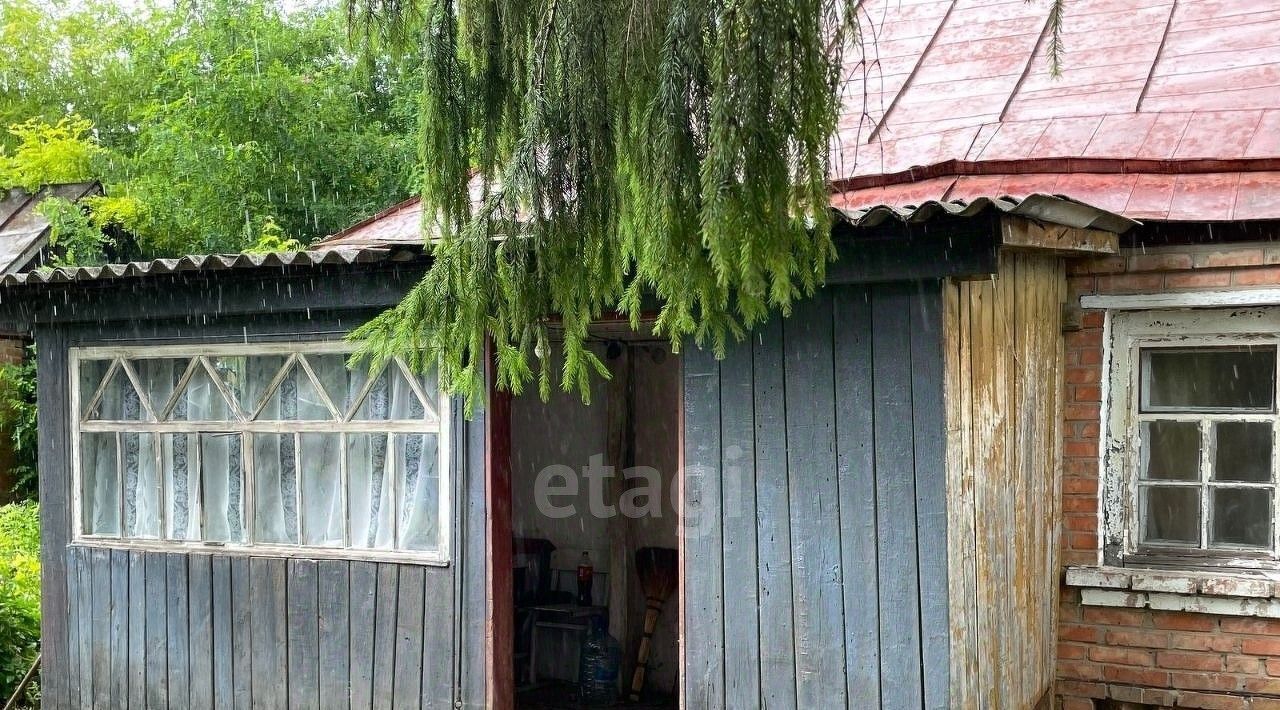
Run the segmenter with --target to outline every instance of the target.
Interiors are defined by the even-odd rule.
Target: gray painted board
[[[92,562],[89,548],[76,547],[77,558],[76,567],[80,586],[77,590],[76,599],[78,610],[79,636],[80,693],[81,701],[86,707],[91,707],[94,699],[93,654],[94,643]]]
[[[112,598],[110,550],[103,548],[88,550],[92,584],[88,589],[90,600],[91,649],[92,669],[94,680],[92,696],[94,707],[108,707],[111,703],[111,654],[112,646],[111,625],[112,619],[111,606]]]
[[[349,629],[351,662],[349,671],[352,710],[366,710],[372,707],[373,697],[374,634],[377,593],[377,565],[369,562],[350,562],[350,624]]]
[[[319,702],[322,710],[337,710],[348,707],[350,692],[349,669],[351,662],[349,635],[349,563],[342,560],[323,560],[318,563],[318,581],[317,604],[319,656]]]
[[[251,558],[249,562],[252,635],[252,703],[255,708],[284,708],[288,701],[287,671],[287,657],[285,560],[277,558]]]
[[[189,613],[189,675],[190,707],[197,710],[214,707],[213,689],[214,657],[212,616],[213,610],[213,588],[211,556],[203,554],[194,554],[189,557],[188,567]]]
[[[454,631],[457,626],[454,611],[454,576],[449,570],[440,568],[425,568],[424,573],[424,601],[422,667],[422,705],[428,708],[445,708],[453,705],[454,689]]]
[[[80,691],[80,682],[82,673],[79,661],[80,657],[79,637],[81,628],[78,599],[79,581],[78,548],[67,548],[64,553],[69,603],[68,608],[67,642],[68,646],[68,666],[62,673],[68,680],[68,706],[80,706],[82,702]],[[46,666],[45,675],[51,674],[50,669]]]
[[[150,709],[160,709],[168,707],[168,700],[167,611],[166,562],[164,553],[145,553],[145,595],[146,617],[145,627],[146,647],[146,706]]]
[[[290,707],[304,709],[319,708],[319,687],[318,596],[317,563],[313,560],[289,560],[287,583],[288,682]]]
[[[418,706],[421,702],[422,659],[425,632],[424,621],[424,577],[422,568],[406,566],[399,569],[395,637],[395,674],[393,684],[393,706],[399,708]]]
[[[210,583],[212,650],[213,657],[211,687],[214,706],[221,708],[231,708],[234,704],[234,672],[232,596],[232,570],[230,558],[224,554],[211,557]]]
[[[374,710],[392,710],[392,705],[395,664],[398,581],[399,568],[392,564],[377,564],[377,589],[373,619],[374,635],[372,693]]]
[[[248,557],[236,556],[230,558],[231,583],[232,655],[230,659],[233,673],[232,701],[231,705],[237,710],[244,710],[252,706],[253,654],[252,593],[250,562]]]
[[[168,696],[171,706],[185,707],[190,704],[189,626],[187,559],[185,554],[172,553],[166,555],[167,587],[167,608]]]
[[[129,590],[128,619],[128,708],[144,708],[146,703],[146,649],[147,645],[146,626],[147,617],[145,564],[146,558],[143,552],[131,549],[128,554]]]
[[[70,457],[69,417],[65,416],[69,380],[66,376],[37,377],[37,397],[40,404],[40,424],[38,428],[39,470],[38,480],[41,524],[40,551],[42,567],[41,580],[41,622],[42,648],[41,689],[43,702],[52,707],[68,706],[79,702],[79,688],[70,648],[74,611],[68,601],[78,579],[69,573],[67,543],[71,528],[70,511]],[[40,328],[34,333],[37,346],[37,366],[40,373],[67,373],[67,335],[62,329]]]
[[[487,414],[479,409],[473,418],[463,426],[461,416],[462,406],[454,407],[460,446],[455,449],[466,453],[455,464],[459,477],[458,499],[460,503],[455,549],[460,551],[455,592],[459,613],[454,617],[457,657],[453,671],[457,681],[459,698],[465,707],[483,707],[486,701],[485,624],[476,622],[488,617],[487,565],[489,560],[487,540],[486,470],[485,463]]]
[[[129,653],[129,552],[124,550],[110,550],[111,577],[110,590],[110,608],[109,681],[110,685],[109,702],[111,707],[119,708],[128,707]]]

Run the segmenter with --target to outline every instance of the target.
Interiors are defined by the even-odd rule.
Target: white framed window
[[[449,398],[441,393],[434,374],[418,375],[397,358],[375,374],[345,366],[351,346],[341,341],[228,345],[74,348],[70,351],[75,539],[82,541],[145,546],[245,549],[311,557],[342,556],[411,558],[434,563],[447,563],[450,522]]]
[[[1280,477],[1278,473],[1277,438],[1280,434],[1280,308],[1118,312],[1110,314],[1106,446],[1104,452],[1103,551],[1106,562],[1273,569],[1280,568]]]

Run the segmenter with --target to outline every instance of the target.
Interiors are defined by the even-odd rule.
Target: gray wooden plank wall
[[[949,679],[942,350],[940,283],[926,282],[831,287],[796,306],[792,316],[759,328],[720,361],[692,347],[684,355],[685,479],[685,697],[689,708],[792,707],[947,708]]]

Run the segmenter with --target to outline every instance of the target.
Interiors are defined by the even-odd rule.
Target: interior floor
[[[525,710],[578,710],[586,708],[641,708],[674,709],[678,707],[678,702],[674,696],[661,694],[648,694],[636,702],[620,699],[608,704],[583,705],[577,701],[577,684],[561,681],[555,681],[538,688],[527,689],[517,694],[517,706]]]

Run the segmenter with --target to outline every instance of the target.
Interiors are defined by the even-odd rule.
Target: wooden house
[[[1063,76],[1049,77],[1046,7],[1038,2],[878,0],[861,5],[877,32],[869,98],[852,103],[833,176],[839,257],[819,292],[731,347],[724,360],[604,321],[592,333],[614,376],[597,384],[592,404],[491,394],[473,418],[400,362],[372,375],[343,367],[344,334],[399,299],[424,270],[415,202],[404,203],[302,253],[197,257],[95,268],[37,271],[0,277],[0,326],[34,334],[39,355],[44,579],[44,698],[50,707],[568,707],[587,627],[606,618],[630,673],[645,601],[635,559],[641,549],[676,549],[676,587],[658,621],[641,706],[699,708],[1265,708],[1280,703],[1280,531],[1275,449],[1280,249],[1268,245],[1280,216],[1280,103],[1272,41],[1280,13],[1247,1],[1085,0],[1069,3]],[[636,479],[660,494],[638,507]]]

